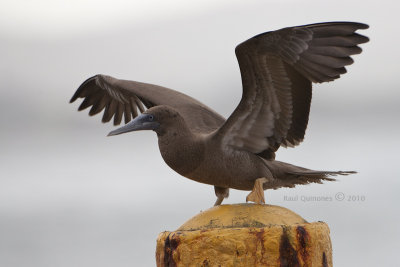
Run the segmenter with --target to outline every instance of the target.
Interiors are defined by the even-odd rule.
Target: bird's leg
[[[229,195],[229,188],[225,188],[216,186],[214,186],[215,193],[217,197],[217,199],[214,205],[215,206],[217,206],[221,204],[224,198],[227,198]]]
[[[251,192],[247,195],[246,200],[246,202],[250,201],[254,202],[258,204],[265,204],[265,202],[263,184],[268,181],[267,178],[263,177],[263,178],[256,179],[254,186]]]
[[[224,198],[223,196],[218,196],[216,201],[214,205],[215,206],[221,205],[222,202]]]

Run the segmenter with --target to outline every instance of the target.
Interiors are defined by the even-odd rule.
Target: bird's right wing
[[[181,115],[191,129],[196,132],[208,133],[218,128],[225,120],[223,117],[202,103],[184,94],[171,89],[151,84],[118,79],[104,75],[96,75],[86,80],[77,90],[71,99],[70,103],[74,102],[77,98],[85,98],[78,109],[79,111],[92,106],[88,114],[92,116],[99,113],[104,110],[102,122],[109,122],[114,116],[114,125],[119,125],[124,115],[125,124],[137,116],[139,112],[143,112],[147,108],[159,105],[167,105],[176,109]]]
[[[311,98],[311,82],[330,82],[346,72],[345,66],[352,64],[353,60],[350,56],[361,52],[359,44],[367,42],[368,38],[357,33],[355,31],[368,28],[366,24],[347,22],[331,22],[292,27],[258,35],[238,45],[235,51],[239,64],[242,78],[243,90],[242,99],[233,113],[215,135],[220,140],[223,147],[249,151],[267,158],[273,157],[276,150],[281,146],[296,146],[303,140],[308,121]]]

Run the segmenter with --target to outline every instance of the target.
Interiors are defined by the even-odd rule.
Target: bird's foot
[[[256,179],[254,186],[251,192],[247,195],[246,200],[246,202],[252,201],[258,204],[265,204],[265,202],[263,184],[268,181],[266,178],[258,178],[260,179]]]

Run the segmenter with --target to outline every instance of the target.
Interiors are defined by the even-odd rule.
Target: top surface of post
[[[190,219],[176,230],[180,231],[201,230],[217,228],[232,228],[255,227],[265,227],[271,225],[290,225],[308,223],[302,217],[290,210],[279,206],[269,205],[245,204],[235,204],[231,205],[224,205],[216,206],[200,213]]]

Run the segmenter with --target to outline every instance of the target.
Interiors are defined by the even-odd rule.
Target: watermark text
[[[346,194],[342,192],[337,192],[336,194],[330,195],[290,195],[292,196],[286,195],[283,197],[283,201],[294,202],[300,201],[303,202],[335,202],[333,201],[340,202],[362,202],[366,201],[366,197],[365,195],[353,194]]]

